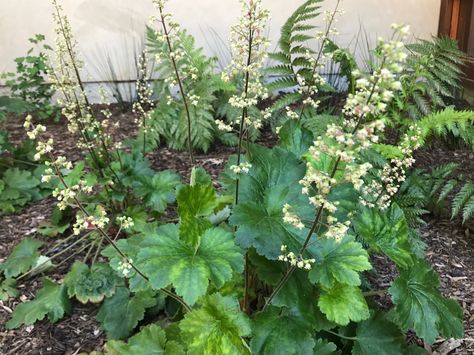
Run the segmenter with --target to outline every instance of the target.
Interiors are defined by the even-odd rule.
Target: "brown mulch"
[[[442,291],[446,295],[459,301],[464,311],[465,339],[458,343],[441,340],[432,347],[440,354],[465,354],[474,353],[474,231],[464,226],[457,220],[440,219],[433,216],[426,216],[427,224],[419,230],[427,246],[427,258],[440,275]],[[74,304],[72,313],[57,323],[52,325],[47,321],[37,322],[34,326],[24,327],[11,331],[5,329],[3,325],[9,318],[12,310],[20,300],[9,300],[0,304],[0,354],[75,354],[82,352],[101,351],[106,338],[95,318],[98,306]],[[35,236],[37,229],[42,222],[48,220],[55,203],[54,199],[49,198],[31,205],[17,214],[0,217],[0,261],[8,256],[12,248],[26,235]],[[436,146],[417,153],[418,167],[430,167],[449,162],[459,162],[462,174],[474,181],[474,158],[472,150],[462,149],[450,151],[444,147]],[[171,169],[176,171],[188,181],[191,167],[187,152],[177,152],[163,147],[154,151],[149,157],[152,167],[157,170]],[[207,154],[196,154],[196,164],[203,167],[216,179],[222,170],[229,155],[235,153],[235,149],[216,144]],[[56,153],[64,155],[75,161],[82,158],[82,153],[76,149],[73,138],[66,130],[64,122],[48,124],[48,133],[55,138]],[[379,289],[387,288],[395,276],[397,271],[385,258],[374,256],[373,261],[377,268],[376,281]],[[114,119],[120,120],[121,128],[117,134],[124,138],[135,133],[134,116],[114,108]],[[40,285],[40,277],[20,281],[19,287],[22,301],[33,298]],[[13,142],[20,142],[24,136],[21,121],[8,120],[8,129],[11,133]],[[59,282],[70,264],[65,264],[47,275]],[[274,137],[268,135],[263,137],[260,143],[270,146],[275,143]],[[54,239],[38,236],[47,246],[53,243]],[[388,305],[387,299],[379,298],[382,304]],[[452,352],[445,352],[446,348],[454,348]]]

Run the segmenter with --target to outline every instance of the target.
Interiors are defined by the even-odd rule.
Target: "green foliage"
[[[25,57],[20,57],[15,59],[16,65],[16,73],[8,73],[2,74],[2,78],[6,79],[5,84],[11,91],[12,98],[21,99],[28,104],[28,111],[43,119],[50,118],[59,118],[60,110],[51,103],[55,90],[46,80],[48,67],[48,55],[42,51],[47,50],[48,52],[52,48],[42,43],[45,39],[44,35],[38,34],[34,37],[29,39],[30,43],[42,46],[37,55],[32,53],[36,50],[32,47]]]
[[[423,132],[423,139],[425,140],[433,136],[442,137],[446,138],[450,134],[463,140],[467,144],[474,147],[474,131],[473,127],[474,121],[474,111],[457,111],[453,108],[450,107],[443,110],[435,112],[423,118],[419,121],[419,125]]]
[[[409,239],[409,227],[402,210],[396,204],[392,204],[388,210],[383,211],[373,208],[364,208],[355,220],[354,225],[355,230],[365,243],[367,243],[374,252],[384,254],[391,258],[399,267],[406,269],[413,265],[413,260],[412,251]]]
[[[328,320],[341,325],[347,325],[350,321],[357,322],[368,319],[370,315],[368,307],[360,288],[353,286],[342,284],[336,284],[335,286],[329,289],[323,290],[319,299],[318,304],[322,312],[326,315]]]
[[[158,228],[155,234],[148,235],[143,242],[139,254],[139,265],[150,279],[153,288],[158,289],[173,285],[178,295],[182,296],[186,303],[194,304],[198,298],[206,293],[210,281],[215,287],[220,288],[232,278],[233,272],[241,272],[243,268],[243,258],[240,250],[234,243],[232,234],[220,228],[207,229],[200,238],[200,242],[196,246],[192,246],[183,241],[177,225],[166,225]]]
[[[228,85],[221,80],[220,76],[215,73],[216,59],[205,57],[202,48],[196,48],[194,38],[183,30],[177,34],[178,39],[173,51],[182,50],[184,54],[177,62],[177,68],[180,73],[190,68],[195,68],[195,75],[182,78],[182,83],[186,94],[191,117],[192,146],[197,149],[207,151],[216,136],[213,105],[217,99],[216,94],[221,91],[228,91],[233,89],[232,85]],[[181,97],[172,92],[164,79],[175,78],[174,68],[169,60],[164,60],[157,65],[155,70],[159,78],[155,88],[155,93],[159,96],[160,100],[153,114],[152,126],[160,135],[164,137],[169,147],[174,149],[183,150],[187,148],[188,128],[187,115]],[[168,46],[159,39],[153,29],[148,28],[147,34],[148,46],[151,54],[168,56]],[[195,106],[190,99],[192,95],[199,97]]]
[[[148,291],[141,292],[131,295],[128,289],[124,287],[118,287],[115,293],[112,297],[106,299],[99,310],[97,315],[97,319],[106,332],[108,337],[112,339],[122,339],[127,337],[131,334],[133,330],[144,317],[146,309],[154,306],[157,302],[154,294]]]
[[[140,332],[129,338],[127,343],[117,340],[111,340],[106,343],[105,348],[107,354],[112,355],[162,355],[160,354],[169,355],[184,355],[184,352],[180,345],[175,342],[166,340],[166,335],[163,329],[158,325],[154,324],[143,328],[142,328]]]
[[[19,243],[19,244],[15,246],[5,262],[0,265],[0,270],[2,270],[6,278],[13,278],[18,276],[23,273],[27,272],[29,270],[35,265],[37,260],[40,255],[39,250],[43,243],[37,240],[26,238]]]
[[[16,288],[16,283],[14,279],[8,278],[7,278],[0,283],[0,301],[6,302],[9,298],[13,298],[19,296],[19,292]]]
[[[142,196],[145,206],[150,208],[154,211],[161,213],[165,212],[167,205],[175,201],[175,192],[176,188],[180,182],[180,179],[178,175],[170,171],[162,171],[164,172],[159,172],[152,176],[143,176],[137,184],[136,183],[135,191],[138,195]]]
[[[407,63],[407,67],[406,71],[402,77],[402,81],[404,88],[402,98],[405,111],[413,118],[417,119],[430,114],[434,111],[441,108],[446,107],[445,99],[448,97],[454,97],[454,91],[459,88],[464,54],[459,50],[456,42],[448,37],[438,38],[434,37],[430,40],[420,40],[407,46],[410,53]],[[398,105],[402,104],[397,100]]]
[[[365,251],[360,243],[354,241],[353,237],[346,237],[339,242],[332,239],[324,239],[320,241],[319,252],[317,260],[309,274],[309,278],[314,284],[319,284],[324,288],[329,289],[334,287],[338,284],[343,284],[355,286],[360,286],[361,282],[359,272],[363,271],[370,270],[372,267],[368,259],[368,253]]]
[[[405,345],[403,334],[398,327],[387,319],[383,313],[376,313],[374,312],[370,318],[362,322],[357,325],[355,341],[352,353],[354,355],[366,355],[379,354],[396,355],[403,354]]]
[[[394,312],[394,317],[396,321],[404,330],[413,329],[416,331],[417,335],[429,343],[433,343],[439,334],[447,338],[454,337],[459,338],[463,336],[462,309],[455,300],[443,298],[439,290],[439,279],[437,275],[425,261],[420,261],[409,270],[402,271],[400,275],[393,283],[389,290],[392,300],[395,305]]]
[[[34,300],[19,304],[15,309],[10,320],[6,324],[7,329],[13,329],[17,328],[23,324],[27,325],[31,325],[47,316],[49,320],[54,323],[61,319],[70,309],[70,303],[66,293],[66,289],[64,285],[60,285],[47,278],[43,278],[43,286],[38,292]]]
[[[80,262],[76,262],[64,279],[64,283],[67,288],[69,297],[76,297],[77,300],[84,304],[89,303],[87,302],[97,303],[101,302],[105,297],[110,297],[114,294],[116,285],[119,279],[114,275],[111,268],[106,264],[97,263],[90,268],[85,264]]]
[[[16,167],[15,168],[11,168],[5,171],[0,181],[0,212],[5,213],[11,213],[24,206],[32,200],[38,200],[43,197],[40,187],[40,180],[29,171],[20,169]]]
[[[307,53],[314,53],[314,50],[306,43],[315,37],[308,33],[317,27],[308,23],[320,15],[320,6],[321,0],[307,0],[300,6],[299,6],[287,20],[282,27],[279,42],[278,40],[279,51],[275,53],[269,53],[269,57],[276,63],[265,70],[268,76],[277,78],[268,85],[269,91],[286,92],[291,91],[277,100],[273,106],[274,110],[280,110],[302,100],[303,96],[297,92],[293,92],[294,88],[298,86],[297,74],[304,77],[308,83],[313,83],[314,80],[313,75],[314,67],[305,55]]]
[[[187,353],[191,355],[196,354],[210,355],[217,354],[250,354],[250,351],[243,337],[249,336],[251,332],[250,323],[246,316],[240,310],[238,301],[234,298],[216,293],[205,297],[201,300],[199,308],[187,314],[181,322],[179,326],[182,333],[182,338],[187,348]]]
[[[453,200],[452,215],[453,217],[457,215],[462,211],[463,224],[469,219],[474,216],[474,183],[469,182],[464,185],[456,195]]]
[[[300,180],[303,176],[305,168],[301,161],[296,158],[294,154],[281,148],[267,149],[262,147],[252,146],[250,152],[252,168],[249,173],[241,177],[240,181],[241,187],[239,193],[241,202],[234,208],[230,221],[232,225],[239,227],[236,234],[237,242],[244,248],[255,247],[258,253],[272,259],[276,259],[280,254],[280,245],[286,245],[292,250],[301,245],[305,232],[283,222],[283,207],[287,202],[304,215],[308,215],[308,203],[306,198],[301,195],[301,189],[295,182]]]
[[[252,324],[253,336],[250,344],[253,354],[277,355],[292,354],[290,355],[311,354],[315,345],[311,328],[303,322],[299,313],[289,310],[281,310],[275,307],[272,307],[267,310],[256,315]]]

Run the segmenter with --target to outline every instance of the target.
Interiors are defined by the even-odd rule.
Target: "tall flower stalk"
[[[172,22],[172,14],[165,12],[165,4],[167,0],[153,0],[153,4],[154,4],[159,13],[159,18],[153,17],[152,20],[160,23],[162,28],[161,34],[158,30],[155,34],[157,38],[160,38],[166,45],[168,49],[167,53],[168,57],[173,69],[176,83],[177,83],[184,107],[187,121],[188,149],[191,164],[195,163],[193,152],[192,133],[192,121],[188,99],[178,65],[178,62],[184,54],[178,47],[175,42],[178,41],[177,36],[180,30],[179,24]]]
[[[366,149],[379,140],[379,134],[383,132],[386,124],[379,118],[385,111],[394,96],[394,91],[401,90],[401,85],[396,76],[403,70],[402,66],[406,59],[403,42],[393,39],[387,42],[379,38],[377,53],[379,57],[379,64],[370,75],[357,71],[352,74],[357,78],[356,94],[350,94],[344,107],[345,122],[344,126],[330,125],[324,137],[318,137],[309,151],[306,176],[299,182],[303,186],[302,193],[309,196],[309,201],[316,209],[316,215],[307,235],[296,257],[293,252],[287,253],[286,246],[282,246],[281,260],[290,262],[290,266],[265,303],[265,308],[269,305],[297,268],[311,269],[312,259],[303,259],[306,253],[314,234],[319,235],[323,226],[327,229],[322,237],[340,240],[346,235],[350,225],[350,221],[339,221],[335,215],[338,208],[337,202],[331,202],[328,198],[334,186],[341,182],[350,182],[359,193],[363,188],[364,182],[363,178],[372,166],[367,163],[359,164],[357,157]],[[284,219],[297,227],[301,225],[301,221],[293,214],[289,215],[289,206],[284,206]],[[408,35],[408,27],[400,25],[394,25],[395,35],[403,39]],[[321,167],[321,160],[333,160],[332,166],[326,172]]]

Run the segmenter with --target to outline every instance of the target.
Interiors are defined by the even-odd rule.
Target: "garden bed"
[[[474,228],[462,225],[460,221],[432,216],[426,216],[426,225],[420,229],[423,239],[428,244],[427,257],[434,269],[440,273],[441,284],[444,295],[454,298],[462,305],[464,312],[465,340],[458,343],[438,341],[432,348],[444,350],[448,345],[455,348],[451,354],[474,353]],[[101,351],[106,339],[104,334],[95,318],[98,307],[75,302],[72,313],[54,325],[47,321],[38,322],[34,326],[22,327],[16,330],[5,330],[4,325],[19,299],[11,299],[7,302],[0,303],[0,341],[2,345],[1,354],[75,354],[82,352]],[[6,258],[14,246],[25,236],[36,236],[36,231],[43,221],[47,221],[56,202],[52,197],[30,205],[19,213],[0,217],[0,259]],[[461,170],[466,177],[474,177],[474,153],[467,149],[450,150],[437,145],[433,148],[424,149],[417,153],[417,166],[429,168],[436,164],[451,162],[459,163]],[[191,170],[187,152],[176,152],[161,146],[148,156],[154,169],[160,170],[169,169],[176,171],[187,181]],[[196,154],[196,165],[201,166],[212,176],[215,182],[223,169],[228,156],[235,153],[236,149],[216,144],[207,154]],[[48,123],[48,131],[54,137],[59,154],[66,154],[76,160],[82,159],[82,154],[71,142],[75,139],[64,131],[64,122]],[[382,289],[388,287],[396,275],[396,270],[386,258],[374,256],[373,262],[378,271],[368,276]],[[118,108],[114,108],[114,119],[121,122],[121,136],[126,137],[134,134],[133,114],[121,112]],[[39,286],[40,276],[19,282],[20,300],[33,299]],[[7,124],[13,143],[24,138],[22,122],[15,117],[11,117]],[[60,281],[73,263],[73,259],[48,274],[53,280]],[[274,136],[268,133],[258,143],[272,147],[276,141]],[[389,297],[376,296],[376,300],[383,305],[390,305]],[[39,237],[48,244],[53,244],[54,238]]]

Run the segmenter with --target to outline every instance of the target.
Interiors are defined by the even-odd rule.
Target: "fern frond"
[[[474,183],[468,182],[461,189],[456,195],[453,200],[452,209],[452,218],[456,217],[463,209],[467,209],[466,210],[466,216],[469,215],[469,209],[466,208],[469,206],[468,201],[472,204],[474,195]],[[464,214],[463,217],[464,219]]]

